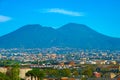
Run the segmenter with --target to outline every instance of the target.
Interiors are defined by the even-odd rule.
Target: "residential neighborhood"
[[[33,49],[0,49],[0,54],[1,52],[0,59],[0,63],[1,69],[0,67],[0,72],[5,73],[7,72],[10,67],[16,63],[17,63],[20,65],[19,70],[20,68],[20,73],[19,75],[21,79],[27,80],[31,80],[31,76],[26,76],[27,72],[37,69],[45,71],[45,70],[52,71],[50,70],[57,72],[55,71],[68,70],[69,72],[69,76],[60,76],[60,74],[57,74],[61,77],[54,76],[54,77],[51,75],[47,76],[47,74],[48,73],[44,72],[46,74],[43,78],[49,80],[59,79],[63,77],[68,77],[64,79],[71,80],[84,80],[84,78],[88,80],[92,79],[93,80],[93,78],[95,79],[99,79],[104,80],[104,78],[108,78],[109,80],[113,80],[119,78],[120,68],[120,63],[119,59],[120,55],[119,56],[120,51],[115,51],[103,50],[105,51],[99,50],[85,50],[69,48],[57,48],[53,47],[55,48]],[[75,75],[72,74],[76,73],[75,74]],[[36,80],[34,79],[32,79],[32,80]]]

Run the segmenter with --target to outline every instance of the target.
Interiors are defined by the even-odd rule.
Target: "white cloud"
[[[7,16],[1,15],[0,16],[0,22],[5,22],[11,20],[11,18]]]
[[[83,16],[83,14],[79,12],[76,12],[63,9],[57,8],[50,8],[52,9],[47,9],[46,12],[51,13],[56,13],[68,15],[73,16]]]

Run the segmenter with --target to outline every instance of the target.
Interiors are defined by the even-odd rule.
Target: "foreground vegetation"
[[[119,67],[118,69],[114,69],[110,70],[109,68],[101,68],[97,67],[100,65],[79,65],[78,64],[79,68],[76,68],[72,67],[68,69],[60,68],[62,69],[47,68],[42,69],[38,68],[34,68],[26,73],[26,75],[25,73],[26,77],[30,77],[31,79],[32,80],[33,80],[33,78],[36,80],[42,80],[44,78],[55,78],[60,79],[62,77],[67,77],[71,78],[70,77],[74,78],[78,78],[82,80],[87,80],[89,78],[96,78],[94,74],[93,76],[93,72],[98,72],[100,73],[102,78],[110,78],[110,75],[109,75],[111,72],[117,74],[115,75],[119,75],[120,74]],[[20,71],[20,66],[17,64],[13,64],[15,65],[10,66],[7,68],[7,72],[5,73],[1,73],[0,71],[0,80],[23,80],[25,79],[20,79],[19,75]],[[116,66],[120,66],[118,65],[109,65],[113,67]]]
[[[18,64],[16,64],[12,66],[7,68],[7,72],[5,73],[1,73],[0,71],[0,80],[20,80],[19,74],[20,72],[20,68]]]

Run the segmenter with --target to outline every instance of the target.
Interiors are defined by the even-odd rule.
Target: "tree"
[[[87,78],[81,78],[81,80],[87,80]]]
[[[37,75],[38,80],[42,80],[45,76],[45,75],[44,71],[40,70],[37,70],[36,68],[35,73],[36,77]]]
[[[19,64],[17,64],[13,65],[10,69],[9,67],[6,73],[7,77],[8,75],[10,79],[13,80],[20,80],[19,73],[20,72],[19,68]]]
[[[79,70],[77,69],[71,69],[72,74],[74,77],[78,77],[79,75]]]
[[[47,69],[45,70],[47,77],[60,77],[59,70],[57,69]]]
[[[45,78],[45,74],[44,71],[43,71],[39,69],[35,69],[28,71],[26,74],[26,76],[31,77],[31,80],[34,78],[36,78],[34,79],[38,78],[38,80],[42,80],[43,78],[44,76]]]
[[[86,69],[82,71],[82,74],[88,76],[86,77],[91,77],[93,75],[92,70],[88,69]]]
[[[29,71],[25,74],[27,77],[31,77],[31,80],[33,79],[34,75],[33,71],[31,70]]]
[[[3,73],[0,72],[0,80],[10,80],[8,76],[7,76]]]
[[[76,78],[77,77],[79,76],[79,72],[78,71],[74,71],[73,74]]]
[[[71,76],[71,72],[70,69],[63,69],[58,72],[60,72],[60,76],[65,77],[70,77]]]
[[[105,77],[105,74],[110,72],[109,68],[102,68],[100,72],[103,74],[101,75]]]

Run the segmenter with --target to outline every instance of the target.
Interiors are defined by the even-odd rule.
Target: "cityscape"
[[[66,79],[65,80],[69,78],[71,80],[75,79],[76,80],[83,80],[87,78],[85,77],[92,76],[86,79],[89,80],[116,80],[120,77],[115,77],[119,74],[120,68],[120,51],[118,50],[114,51],[106,50],[94,50],[96,49],[90,50],[86,50],[74,48],[61,48],[53,47],[51,48],[38,48],[28,49],[20,48],[22,49],[17,48],[7,49],[0,49],[0,67],[1,65],[0,71],[5,72],[9,69],[9,66],[11,66],[16,63],[19,63],[20,67],[20,78],[27,80],[31,80],[32,79],[28,76],[27,78],[26,75],[27,71],[33,70],[36,69],[48,70],[49,71],[51,70],[56,71],[56,72],[51,73],[50,72],[48,76],[44,76],[44,79],[59,79],[59,77],[56,77],[55,73],[56,74],[60,76],[60,74],[57,74],[57,70],[58,71],[64,70],[68,70],[69,72],[69,74],[64,74],[68,76],[66,77],[60,77],[64,79]],[[35,80],[35,76],[34,78],[32,80]],[[76,71],[71,71],[71,70],[75,70]],[[43,72],[46,74],[48,73]],[[85,70],[89,69],[88,70],[88,71]],[[90,73],[89,71],[90,69]],[[85,74],[87,75],[84,75]]]
[[[114,51],[106,50],[94,50],[96,49],[90,50],[85,50],[73,48],[58,48],[54,47],[52,48],[46,48],[40,49],[42,48],[25,49],[20,49],[16,48],[10,49],[0,49],[0,59],[3,60],[13,60],[17,61],[22,64],[22,63],[26,63],[26,64],[30,62],[33,63],[31,62],[35,63],[33,62],[38,62],[38,65],[40,63],[39,62],[43,62],[45,61],[52,65],[52,62],[48,62],[50,61],[61,62],[65,62],[74,61],[75,63],[82,64],[119,64],[120,60],[119,61],[120,56],[120,52],[119,50]],[[40,64],[40,65],[44,65],[42,64]]]

